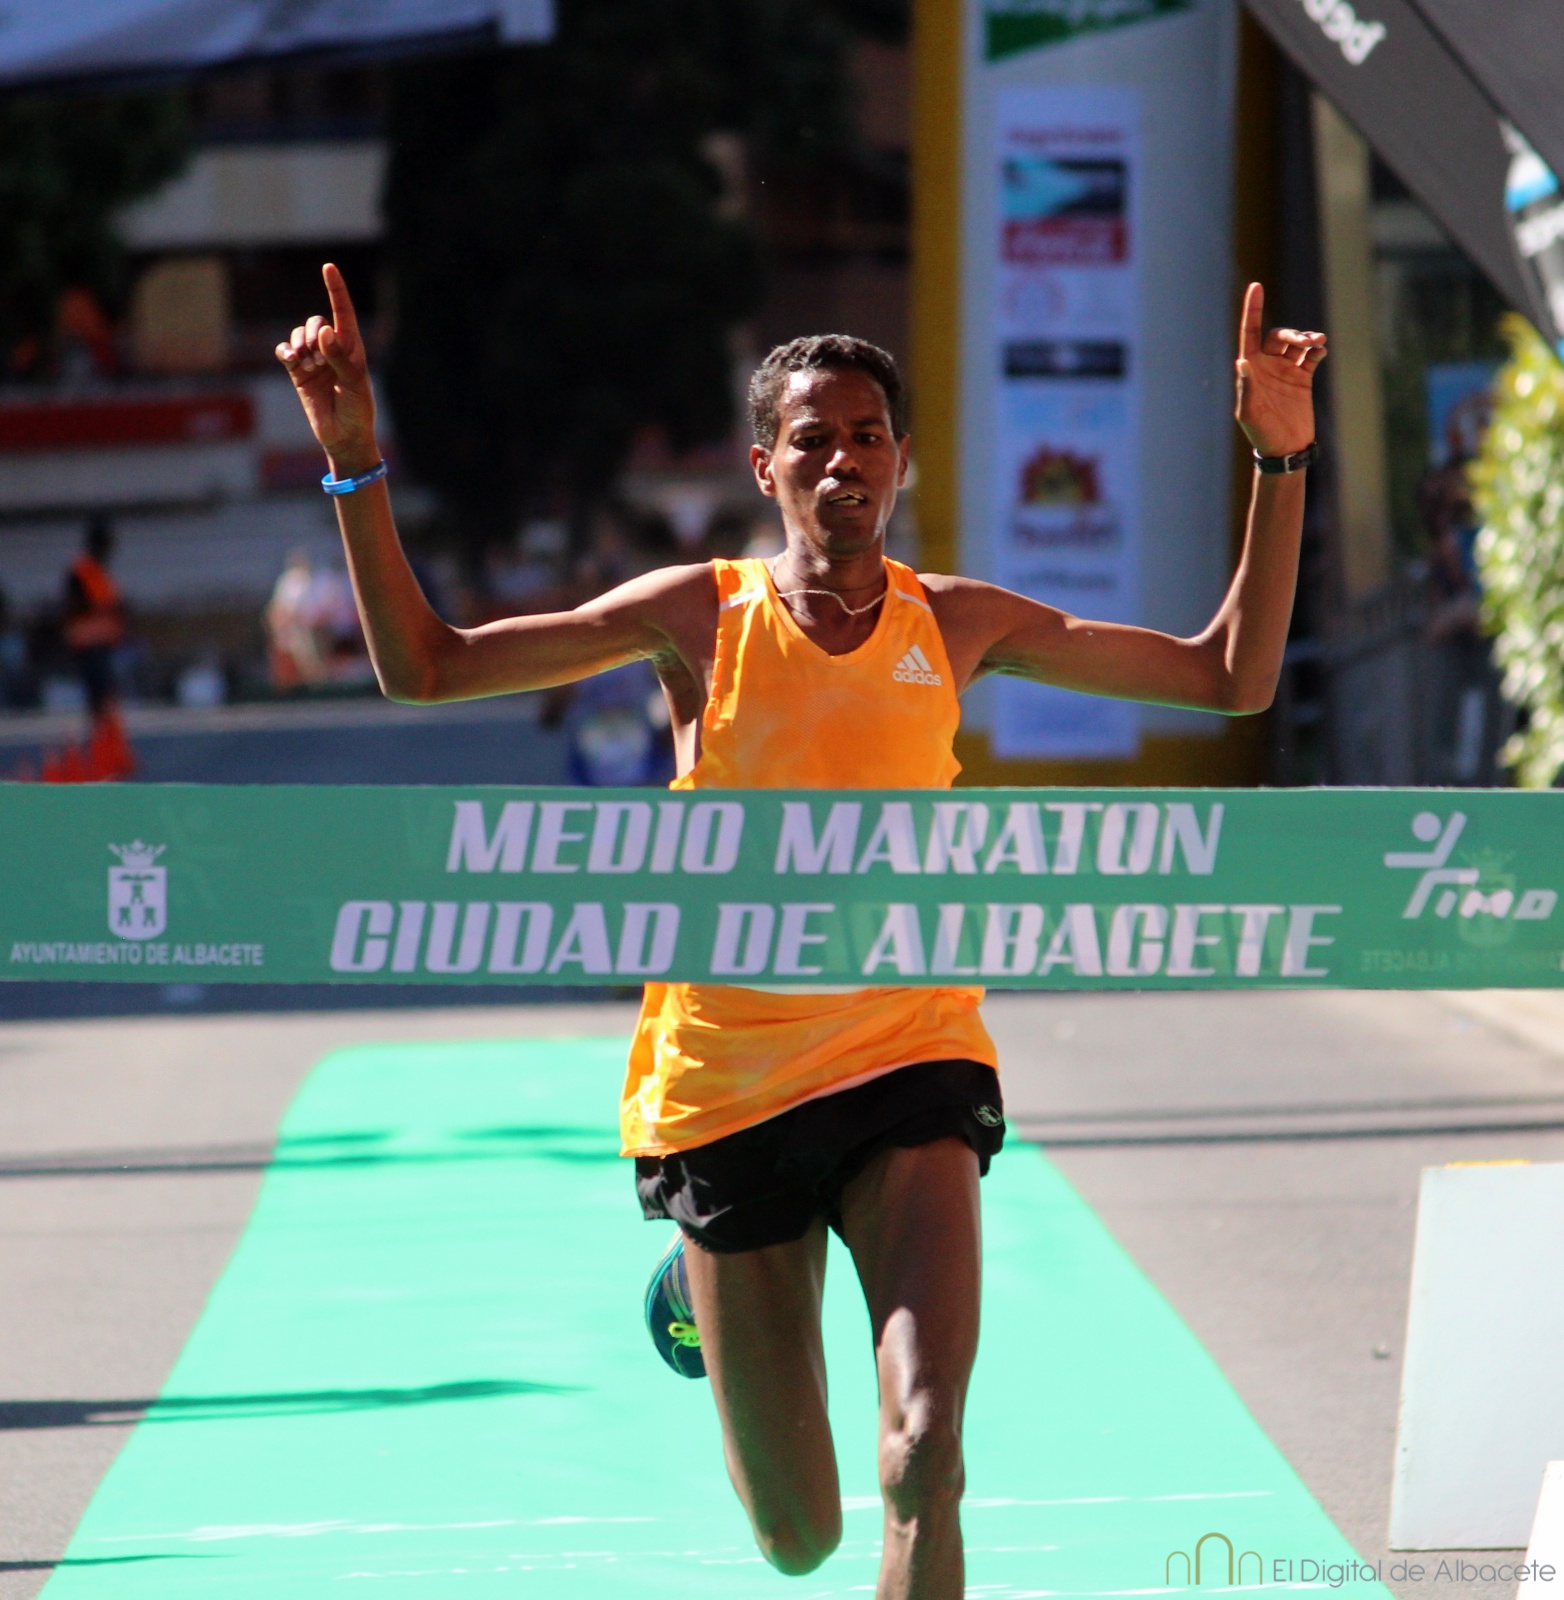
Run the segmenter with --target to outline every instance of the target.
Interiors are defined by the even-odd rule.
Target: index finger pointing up
[[[346,348],[355,353],[359,346],[359,329],[355,310],[343,276],[335,264],[327,263],[323,266],[323,277],[330,301],[335,331]]]
[[[1262,334],[1264,303],[1264,293],[1262,285],[1257,282],[1250,282],[1244,298],[1240,321],[1239,350],[1241,358],[1251,358],[1260,353],[1262,346]]]

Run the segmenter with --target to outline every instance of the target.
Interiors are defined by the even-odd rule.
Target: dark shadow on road
[[[99,1558],[62,1558],[58,1560],[18,1561],[0,1560],[0,1574],[16,1572],[51,1571],[62,1568],[79,1568],[174,1560],[205,1560],[226,1559],[220,1556],[187,1553],[133,1555]]]
[[[1114,1148],[1359,1140],[1552,1131],[1564,1130],[1564,1095],[1548,1094],[1427,1097],[1350,1101],[1155,1108],[1133,1107],[1024,1115],[1011,1118],[1011,1128],[1023,1140],[1051,1148]]]
[[[581,1392],[580,1387],[515,1380],[469,1380],[421,1387],[324,1390],[237,1395],[129,1399],[68,1400],[0,1400],[0,1432],[216,1420],[250,1417],[328,1414],[386,1408]]]
[[[1363,1115],[1394,1112],[1423,1113],[1458,1110],[1511,1110],[1523,1107],[1552,1107],[1564,1112],[1564,1094],[1455,1096],[1324,1102],[1307,1102],[1172,1108],[1132,1108],[1051,1113],[1034,1119],[1056,1125],[1085,1124],[1188,1122],[1249,1118],[1260,1119],[1332,1115]]]
[[[440,1149],[373,1149],[397,1137],[391,1132],[344,1133],[283,1140],[276,1146],[230,1145],[190,1148],[62,1152],[0,1159],[0,1181],[18,1179],[220,1174],[266,1171],[300,1172],[530,1159],[569,1163],[607,1163],[620,1161],[617,1141],[600,1127],[541,1126],[455,1130],[448,1136],[456,1147]]]
[[[1244,1128],[1196,1132],[1182,1131],[1132,1131],[1089,1134],[1055,1134],[1053,1124],[1029,1119],[1011,1120],[1011,1128],[1021,1139],[1047,1149],[1080,1149],[1146,1147],[1187,1147],[1263,1143],[1293,1143],[1350,1140],[1380,1140],[1564,1131],[1564,1120],[1521,1119],[1459,1122],[1429,1122],[1393,1125],[1343,1125],[1307,1128]]]
[[[640,988],[478,984],[387,984],[374,982],[305,984],[169,983],[57,979],[53,980],[9,980],[0,985],[0,1021],[79,1019],[105,1017],[258,1014],[477,1007],[542,1006],[640,998]]]

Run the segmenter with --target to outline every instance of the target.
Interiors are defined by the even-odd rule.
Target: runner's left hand
[[[276,346],[276,354],[291,377],[310,426],[339,477],[366,471],[381,458],[375,435],[375,405],[364,342],[346,284],[337,266],[327,263],[322,272],[333,313],[331,321],[317,314],[293,330],[291,338]]]
[[[1241,316],[1237,378],[1236,419],[1254,448],[1266,456],[1280,456],[1304,450],[1316,437],[1312,393],[1313,375],[1327,353],[1324,333],[1275,328],[1263,334],[1264,291],[1259,283],[1248,285]]]

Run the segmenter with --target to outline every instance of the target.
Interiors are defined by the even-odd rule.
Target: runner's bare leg
[[[959,1511],[964,1479],[961,1435],[967,1386],[977,1348],[981,1275],[978,1158],[963,1140],[950,1138],[914,1148],[884,1150],[848,1185],[843,1198],[843,1226],[866,1295],[875,1343],[880,1399],[880,1475],[885,1504],[884,1550],[876,1600],[960,1600],[964,1592],[964,1561]]]
[[[722,1426],[728,1471],[765,1557],[781,1572],[795,1576],[815,1569],[834,1551],[841,1537],[841,1505],[837,1467],[826,1407],[826,1378],[820,1319],[828,1233],[824,1222],[817,1220],[803,1239],[793,1243],[730,1254],[713,1253],[687,1241],[686,1261],[701,1346]]]

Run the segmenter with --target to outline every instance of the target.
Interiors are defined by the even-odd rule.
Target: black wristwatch
[[[1314,441],[1302,450],[1287,455],[1272,457],[1262,456],[1258,450],[1253,451],[1255,465],[1260,472],[1267,475],[1288,474],[1308,468],[1317,462],[1320,454],[1318,442]]]

